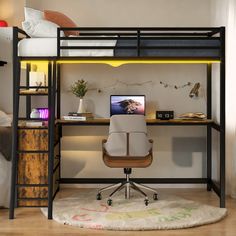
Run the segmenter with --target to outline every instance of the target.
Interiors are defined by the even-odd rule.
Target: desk
[[[207,184],[207,190],[209,191],[213,188],[218,195],[220,190],[219,186],[211,179],[212,164],[211,153],[211,135],[207,131],[207,178],[133,178],[134,181],[142,183],[163,184]],[[209,119],[203,120],[184,120],[180,119],[166,120],[151,119],[147,119],[147,125],[150,126],[205,126],[209,129],[213,128],[220,131],[220,126],[213,121]],[[96,119],[90,119],[86,121],[71,121],[60,119],[59,118],[56,122],[59,127],[61,131],[61,137],[63,136],[62,127],[67,126],[108,126],[111,120],[102,118],[98,118]],[[120,182],[124,179],[116,178],[60,178],[60,183],[67,184],[88,184],[97,183],[102,184],[102,183],[106,184],[111,183]]]
[[[182,126],[186,125],[191,126],[195,126],[195,125],[199,126],[212,125],[216,126],[218,125],[214,123],[213,120],[208,119],[200,120],[193,119],[189,120],[181,119],[161,120],[157,119],[146,119],[147,125],[150,126],[163,126],[161,125],[173,126],[175,125]],[[61,125],[64,126],[71,126],[75,125],[78,126],[108,126],[110,122],[110,119],[108,118],[97,118],[93,119],[89,119],[85,121],[66,120],[62,119],[58,119],[56,122]]]

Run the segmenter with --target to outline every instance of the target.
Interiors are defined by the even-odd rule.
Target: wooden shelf
[[[33,90],[29,90],[21,89],[20,91],[20,95],[34,95],[32,96],[37,95],[48,95],[48,90],[39,90],[37,91]]]
[[[147,123],[147,125],[151,126],[168,125],[166,126],[177,125],[181,126],[188,125],[196,125],[200,126],[205,125],[212,124],[214,123],[213,120],[206,119],[202,120],[194,119],[189,120],[183,119],[174,119],[168,120],[150,119],[146,119]],[[62,119],[59,119],[55,122],[62,125],[76,125],[81,126],[85,125],[89,126],[98,125],[105,125],[105,126],[110,124],[110,119],[108,118],[96,118],[92,119],[89,119],[85,121],[66,120]]]

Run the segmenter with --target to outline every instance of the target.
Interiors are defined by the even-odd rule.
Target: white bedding
[[[20,41],[18,45],[18,55],[24,57],[50,57],[57,56],[57,38],[28,38]],[[61,50],[61,56],[76,56],[87,57],[94,56],[92,57],[107,56],[114,56],[114,50],[112,49],[79,49],[75,50],[71,49],[72,50]],[[115,47],[116,43],[116,40],[66,40],[62,41],[61,42],[61,46],[111,46]]]
[[[4,207],[8,208],[9,207],[10,191],[11,172],[11,162],[6,161],[6,160],[2,154],[0,152],[0,207]]]

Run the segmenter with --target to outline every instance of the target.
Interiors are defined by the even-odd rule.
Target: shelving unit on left
[[[24,64],[18,56],[18,43],[21,36],[28,37],[25,32],[15,27],[13,27],[13,100],[13,121],[12,126],[13,130],[12,151],[12,177],[11,182],[10,219],[14,219],[14,207],[48,207],[49,214],[48,217],[53,218],[50,214],[52,211],[52,202],[56,194],[59,190],[60,159],[59,134],[58,125],[55,124],[55,98],[57,97],[56,66],[56,61],[52,59],[45,62],[47,78],[47,86],[38,88],[30,86],[30,73],[32,64],[28,63]],[[31,119],[30,115],[32,107],[32,98],[35,96],[42,96],[46,97],[45,106],[50,111],[49,116],[44,122],[43,126],[27,126],[25,121],[35,121],[35,119]],[[19,106],[24,104],[25,108],[25,114],[21,114]],[[22,78],[24,74],[20,73],[22,68],[25,68],[25,78]]]

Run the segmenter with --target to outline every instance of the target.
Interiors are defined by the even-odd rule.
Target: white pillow
[[[43,12],[32,8],[26,7],[24,7],[25,21],[32,21],[36,22],[40,20],[43,20],[44,18],[44,14]]]
[[[40,38],[44,38],[57,37],[57,28],[60,27],[56,24],[52,22],[45,20],[40,20],[36,22],[32,21],[28,21],[22,22],[22,26],[24,31],[31,37]],[[61,36],[64,36],[64,32],[63,35]]]
[[[9,127],[11,126],[12,121],[12,117],[9,115],[8,115],[4,112],[0,110],[0,126]]]

